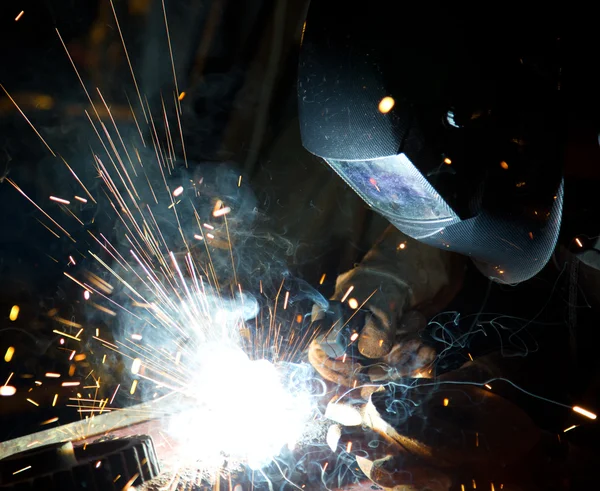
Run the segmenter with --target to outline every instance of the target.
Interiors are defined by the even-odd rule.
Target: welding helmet
[[[370,0],[356,10],[343,0],[312,0],[303,33],[298,77],[299,115],[303,147],[325,160],[369,205],[407,235],[430,245],[470,256],[485,275],[500,282],[515,284],[533,277],[547,263],[555,247],[560,226],[563,198],[562,167],[564,140],[564,121],[560,96],[560,63],[555,22],[523,12],[522,6],[479,7],[452,2]],[[535,25],[552,26],[541,32]]]

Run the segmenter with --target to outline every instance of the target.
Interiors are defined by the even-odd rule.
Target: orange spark
[[[573,411],[582,415],[590,419],[595,420],[597,417],[597,415],[585,409],[578,406],[574,406],[572,409]]]
[[[346,300],[350,294],[354,289],[354,286],[350,286],[344,295],[341,300],[342,303],[346,301]]]
[[[12,360],[15,350],[15,348],[11,346],[7,349],[7,350],[4,357],[5,362],[9,362]]]
[[[395,105],[395,101],[392,97],[388,96],[387,96],[383,98],[382,98],[379,103],[378,108],[381,113],[384,114],[388,113]]]
[[[14,386],[6,385],[2,385],[4,386],[0,386],[0,396],[7,397],[9,397],[13,395],[17,392],[16,388]]]
[[[351,309],[357,309],[359,304],[357,299],[355,298],[351,298],[348,300],[348,304]]]
[[[231,208],[229,207],[224,207],[217,210],[213,211],[213,215],[214,217],[218,217],[223,216],[231,212]]]
[[[288,309],[287,308],[289,297],[289,291],[286,291],[284,301],[284,310]]]
[[[50,196],[49,199],[58,203],[68,205],[70,204],[70,201],[58,197],[52,196]]]

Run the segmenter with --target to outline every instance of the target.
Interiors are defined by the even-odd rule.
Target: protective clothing
[[[404,375],[425,366],[433,360],[434,353],[431,348],[423,346],[418,332],[425,327],[427,318],[443,309],[460,289],[464,270],[464,258],[456,254],[434,248],[413,239],[390,226],[381,238],[356,267],[338,277],[333,299],[351,302],[370,312],[357,340],[358,350],[363,357],[373,359],[387,358],[380,361],[388,372],[392,369],[396,375]],[[360,370],[365,363],[354,365],[325,357],[316,339],[311,346],[309,355],[314,366],[325,378],[350,386]],[[382,375],[376,370],[371,372],[370,377],[375,380]]]
[[[547,263],[555,247],[560,226],[563,199],[562,168],[565,135],[560,86],[560,59],[554,23],[531,37],[531,25],[539,24],[538,11],[525,12],[521,5],[504,5],[493,11],[479,12],[473,4],[457,5],[444,2],[394,2],[375,0],[361,7],[360,16],[342,0],[312,2],[307,19],[300,58],[298,87],[300,124],[304,148],[323,159],[374,209],[407,235],[431,245],[468,255],[486,276],[501,283],[515,284],[535,276]],[[497,35],[510,27],[511,37]],[[481,29],[471,19],[481,19]]]

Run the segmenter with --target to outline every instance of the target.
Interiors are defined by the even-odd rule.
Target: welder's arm
[[[366,316],[365,324],[357,341],[359,352],[367,358],[378,359],[385,357],[382,361],[392,365],[416,369],[431,362],[434,355],[433,350],[420,342],[419,332],[425,325],[425,320],[444,308],[461,286],[465,259],[453,253],[437,249],[414,240],[393,227],[389,227],[380,239],[355,268],[339,276],[332,299],[356,302],[371,314]],[[317,353],[318,347],[314,342],[309,355],[315,368],[325,370],[322,353]],[[335,376],[325,377],[341,383]]]

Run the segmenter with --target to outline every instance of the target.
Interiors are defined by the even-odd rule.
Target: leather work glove
[[[369,379],[363,377],[364,358],[373,360],[380,368],[371,370],[371,381],[380,380],[392,375],[404,376],[432,362],[435,354],[432,348],[423,345],[419,333],[426,325],[426,319],[442,310],[454,296],[461,286],[464,272],[464,257],[423,244],[407,236],[393,227],[389,227],[377,243],[366,255],[359,265],[338,277],[332,300],[343,301],[352,307],[365,310],[364,325],[357,328],[358,337],[354,340],[363,361],[334,360],[328,357],[321,348],[318,337],[309,348],[309,362],[328,380],[345,385],[351,385],[358,378],[361,383]],[[324,315],[323,310],[317,306],[313,310],[313,321]]]

